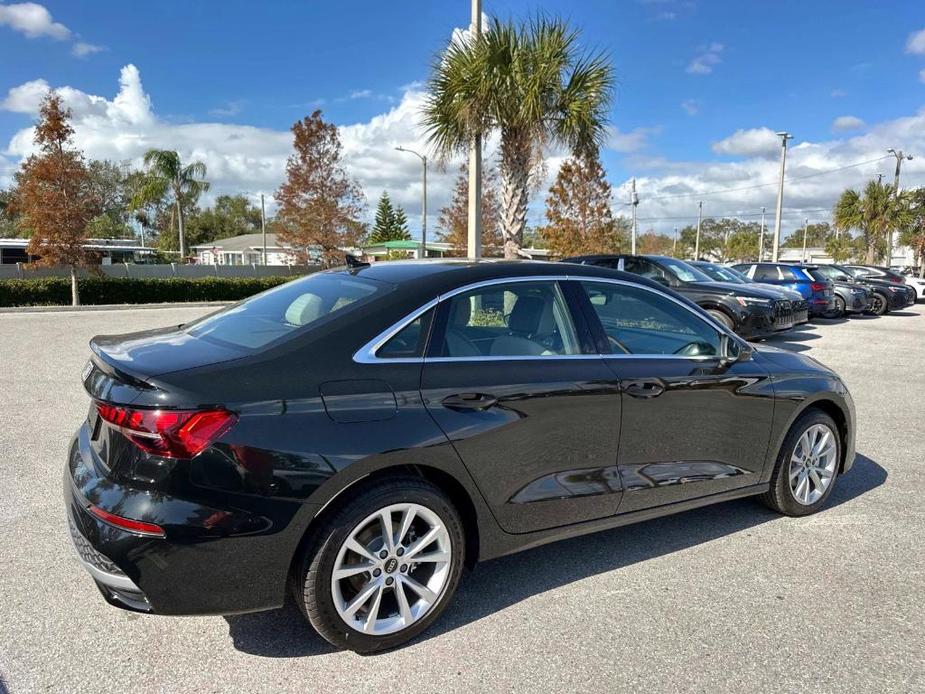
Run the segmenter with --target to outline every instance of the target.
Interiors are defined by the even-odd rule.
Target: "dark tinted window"
[[[430,325],[434,311],[432,309],[410,323],[385,343],[376,353],[377,358],[411,358],[423,356]]]
[[[579,354],[580,349],[569,311],[558,285],[555,281],[501,283],[484,287],[454,296],[449,300],[447,325],[438,354],[446,357],[467,358],[485,356],[530,356],[545,357]]]
[[[582,281],[583,286],[607,336],[612,354],[715,356],[720,355],[721,335],[719,331],[685,307],[666,297],[654,292],[626,285],[588,281]]]
[[[778,271],[778,267],[773,265],[759,264],[756,268],[753,277],[754,280],[759,281],[776,280],[780,279],[780,275]]]
[[[346,273],[319,273],[274,288],[188,325],[185,331],[194,336],[218,341],[245,349],[260,348],[308,326],[320,324],[333,315],[342,315],[390,290],[392,285],[358,278]]]

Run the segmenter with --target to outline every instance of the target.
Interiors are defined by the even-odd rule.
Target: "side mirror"
[[[725,364],[732,364],[751,360],[753,353],[753,348],[749,345],[736,339],[723,335],[722,349],[723,353],[722,360]]]
[[[848,277],[844,275],[837,275],[835,278],[836,281],[845,282],[851,282],[852,280]]]

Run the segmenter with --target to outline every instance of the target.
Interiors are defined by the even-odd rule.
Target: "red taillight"
[[[904,284],[904,282],[902,279],[895,277],[891,277],[889,278],[892,283],[900,284]]]
[[[120,529],[125,530],[139,534],[157,537],[165,537],[165,532],[163,528],[155,524],[135,520],[116,515],[106,511],[90,503],[87,509],[92,515],[109,524]]]
[[[193,458],[236,422],[236,415],[223,409],[201,410],[163,410],[133,409],[98,402],[97,409],[102,419],[115,427],[137,446],[150,453],[169,458]]]
[[[825,283],[819,282],[814,282],[810,284],[813,291],[822,291],[826,290],[829,286]]]

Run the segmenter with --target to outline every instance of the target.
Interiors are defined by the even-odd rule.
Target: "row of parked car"
[[[749,340],[761,339],[792,328],[815,317],[834,318],[863,313],[883,315],[915,303],[925,289],[925,280],[900,274],[886,267],[863,265],[815,265],[791,263],[754,262],[725,265],[702,260],[685,261],[670,257],[650,255],[591,255],[566,258],[566,262],[608,267],[640,275],[672,289],[698,304],[719,322]]]

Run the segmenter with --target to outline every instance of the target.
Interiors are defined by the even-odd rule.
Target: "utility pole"
[[[896,150],[891,148],[886,150],[896,158],[896,164],[894,178],[893,195],[898,198],[900,191],[900,179],[902,160],[912,160],[914,156],[905,154],[902,150]],[[891,229],[889,233],[888,246],[887,267],[892,266],[894,233]]]
[[[636,255],[637,227],[637,207],[639,202],[636,190],[635,176],[631,181],[631,196],[632,218],[631,254]]]
[[[761,220],[759,238],[758,262],[761,262],[763,259],[763,238],[765,230],[765,220],[766,208],[762,206]]]
[[[422,245],[420,258],[426,258],[427,222],[427,156],[416,151],[399,146],[394,148],[398,151],[414,154],[421,160],[423,165],[423,181],[422,204]]]
[[[781,221],[784,187],[784,181],[787,145],[787,141],[793,136],[786,132],[778,132],[777,136],[781,137],[782,145],[780,164],[779,184],[776,210],[775,227],[772,250],[772,261],[776,263],[779,259],[779,247],[781,227]]]
[[[806,263],[806,253],[807,241],[808,223],[808,219],[804,219],[803,242],[803,247],[801,257],[801,262]]]
[[[471,258],[480,258],[482,254],[481,241],[481,203],[482,181],[482,163],[481,134],[476,134],[470,142],[469,147],[468,181],[467,256]],[[482,17],[481,0],[471,0],[471,19],[470,30],[473,40],[478,40],[482,30],[481,23]]]
[[[695,247],[694,260],[699,260],[700,256],[699,248],[702,222],[703,201],[701,201],[697,204],[699,209],[695,243]]]
[[[263,265],[267,266],[267,239],[266,230],[265,207],[264,195],[262,192],[260,196],[261,202],[261,227],[263,247]]]
[[[674,233],[673,248],[672,255],[677,258],[677,251],[678,233],[679,229],[676,225],[674,228]]]

